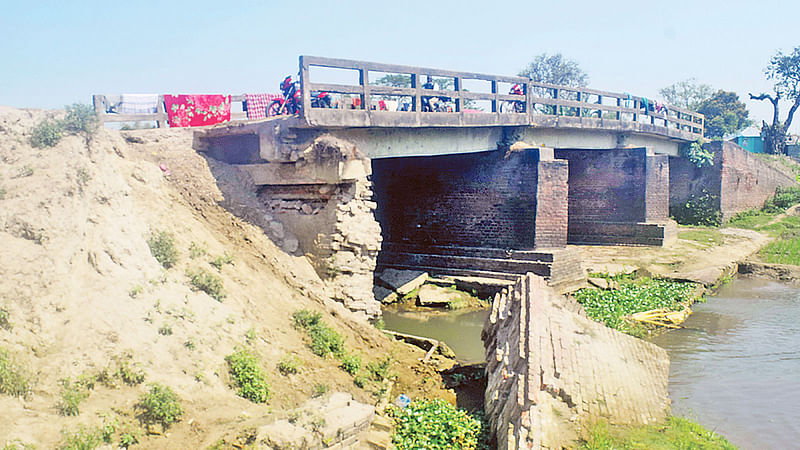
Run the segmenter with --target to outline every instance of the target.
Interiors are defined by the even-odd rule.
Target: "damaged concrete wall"
[[[665,420],[669,405],[667,390],[669,362],[666,352],[653,344],[625,335],[587,318],[581,306],[574,301],[555,293],[541,277],[528,273],[514,287],[496,295],[482,335],[486,350],[488,387],[485,393],[485,410],[499,449],[536,448],[572,448],[590,424],[601,418],[615,424],[645,424]]]
[[[373,273],[382,241],[380,226],[373,215],[376,205],[372,200],[371,182],[367,179],[371,169],[371,162],[358,152],[352,143],[324,135],[304,144],[304,149],[287,152],[284,159],[258,163],[231,165],[214,163],[212,169],[225,196],[227,207],[237,214],[262,227],[278,246],[290,254],[307,256],[328,287],[331,295],[353,311],[362,312],[369,318],[380,316],[380,304],[373,296]],[[216,157],[223,158],[229,153],[238,158],[239,153],[211,146],[216,149]]]

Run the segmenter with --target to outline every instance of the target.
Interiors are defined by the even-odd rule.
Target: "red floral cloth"
[[[282,99],[282,95],[261,93],[262,94],[245,94],[247,109],[247,115],[248,119],[262,119],[268,117],[267,109],[270,103],[275,100]]]
[[[218,95],[164,95],[164,99],[170,127],[188,127],[212,125],[230,120],[231,104],[231,100],[230,96]]]

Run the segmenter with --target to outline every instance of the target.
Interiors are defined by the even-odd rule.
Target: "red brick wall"
[[[645,213],[644,222],[663,222],[669,219],[669,161],[667,155],[646,155],[646,178],[645,201]]]
[[[556,158],[569,160],[569,220],[584,222],[594,221],[601,222],[643,222],[645,217],[646,153],[644,147],[639,149],[585,150],[560,149],[555,151]]]
[[[568,212],[568,162],[563,160],[545,160],[539,162],[537,200],[535,243],[535,248],[559,248],[565,246],[567,242]]]
[[[565,207],[552,209],[559,217],[554,219],[549,216],[550,209],[542,209],[549,217],[537,224],[538,151],[514,152],[507,157],[499,151],[477,153],[439,156],[377,159],[373,160],[373,187],[377,204],[376,215],[383,230],[384,242],[404,243],[422,245],[446,245],[530,249],[536,244],[551,246],[563,245],[566,237]],[[559,182],[552,178],[544,181],[544,186],[554,187],[553,193],[543,195],[542,200],[565,191],[565,180]],[[536,239],[536,232],[542,231],[541,244]],[[566,173],[562,164],[555,163],[556,168]],[[564,238],[558,239],[559,226]]]
[[[706,145],[706,149],[714,152],[714,163],[713,167],[697,168],[683,157],[670,157],[670,203],[674,205],[686,201],[692,194],[701,196],[703,189],[719,198],[720,208],[725,219],[730,218],[738,212],[762,206],[765,200],[773,195],[777,187],[795,185],[795,180],[770,166],[755,155],[731,142],[714,142]]]

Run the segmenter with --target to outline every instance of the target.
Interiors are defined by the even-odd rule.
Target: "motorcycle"
[[[273,101],[268,105],[267,114],[269,117],[286,114],[289,115],[298,114],[302,108],[302,99],[301,90],[298,89],[297,82],[293,82],[291,76],[287,76],[280,84],[279,87],[282,92],[282,98]],[[311,108],[331,108],[331,96],[326,92],[320,92],[316,94],[312,92],[311,103]]]
[[[447,97],[427,97],[423,96],[421,99],[422,112],[448,112],[452,111],[448,108],[447,103],[451,99]],[[422,87],[425,89],[434,90],[436,87],[429,76],[426,83]]]
[[[504,102],[501,108],[501,112],[525,113],[524,101],[510,101]],[[514,95],[525,95],[520,84],[515,84],[509,89],[509,94]]]

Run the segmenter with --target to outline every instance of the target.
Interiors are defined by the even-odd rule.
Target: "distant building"
[[[748,127],[734,137],[730,139],[733,142],[752,153],[765,153],[764,141],[761,137],[759,128],[753,127]]]

